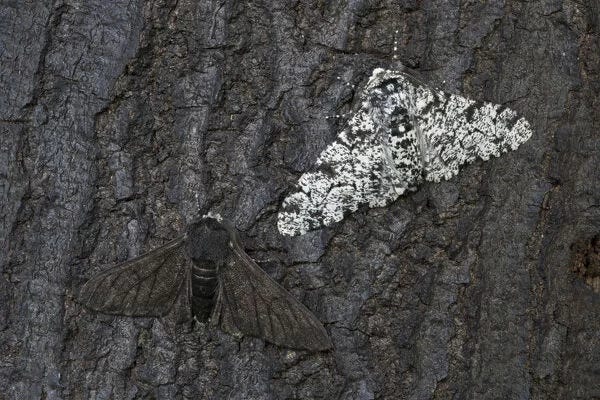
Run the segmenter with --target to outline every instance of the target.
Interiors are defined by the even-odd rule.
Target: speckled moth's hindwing
[[[416,81],[407,74],[386,71],[387,74],[395,75],[397,79],[405,82],[412,99],[410,112],[422,137],[421,143],[425,170],[425,179],[437,182],[444,179],[449,179],[458,173],[460,166],[472,162],[478,158],[486,161],[492,156],[499,156],[507,151],[516,149],[532,136],[531,126],[526,119],[518,116],[516,112],[502,105],[468,99],[460,95],[447,93],[433,89]]]

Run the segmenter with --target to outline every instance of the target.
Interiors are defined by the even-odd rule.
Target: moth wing
[[[132,316],[154,317],[163,316],[169,312],[175,301],[187,274],[186,258],[183,244],[186,238],[181,237],[131,260],[122,263],[93,277],[84,284],[79,293],[79,301],[90,309],[109,314]]]
[[[285,198],[278,216],[278,230],[285,235],[299,235],[342,220],[346,214],[356,211],[359,206],[380,207],[389,204],[406,191],[415,189],[423,180],[438,181],[451,178],[458,173],[460,166],[480,158],[485,160],[516,148],[533,134],[529,123],[505,106],[471,100],[458,95],[446,93],[430,87],[407,72],[375,69],[360,98],[358,108],[349,121],[347,128],[339,133],[336,140],[321,153],[313,170],[305,173],[300,177],[296,190]]]
[[[349,120],[346,128],[339,133],[336,140],[328,146],[320,155],[313,170],[305,173],[300,177],[295,192],[286,197],[278,216],[278,226],[280,233],[288,235],[299,235],[340,221],[349,213],[356,211],[360,206],[381,207],[391,203],[407,190],[413,189],[421,178],[422,165],[419,158],[418,149],[410,138],[406,139],[409,122],[408,112],[399,93],[391,93],[385,84],[383,87],[369,87],[362,95],[357,109]]]
[[[478,158],[485,160],[516,149],[531,137],[533,131],[528,121],[506,106],[487,102],[472,100],[456,94],[450,94],[422,85],[415,85],[411,91],[412,114],[413,112],[421,139],[425,163],[425,180],[437,182],[444,179],[449,179],[458,173],[461,165],[473,162]]]
[[[314,351],[323,351],[331,348],[332,344],[323,325],[307,308],[257,266],[238,245],[234,244],[234,254],[230,263],[222,268],[219,274],[219,286],[217,298],[211,319],[213,325],[217,325],[224,331],[234,335],[240,334],[262,338],[267,341],[284,347]]]

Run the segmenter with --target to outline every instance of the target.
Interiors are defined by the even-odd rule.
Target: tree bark
[[[408,1],[260,2],[169,0],[3,1],[0,9],[0,399],[600,399],[600,244],[594,238],[600,231],[600,8],[595,0],[498,1]],[[424,185],[385,208],[358,211],[333,227],[292,238],[281,236],[276,229],[277,210],[286,194],[343,126],[344,119],[326,118],[349,110],[374,67],[393,68],[393,41],[398,38],[398,60],[442,90],[509,106],[531,122],[534,136],[514,153],[468,166],[451,181]],[[188,222],[210,210],[226,216],[242,231],[248,253],[324,322],[334,344],[334,351],[315,354],[285,350],[252,338],[237,339],[204,324],[190,322],[182,302],[167,318],[114,317],[88,311],[75,301],[79,286],[94,274],[178,236]]]

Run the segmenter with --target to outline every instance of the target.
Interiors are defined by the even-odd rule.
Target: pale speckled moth
[[[356,211],[359,206],[381,207],[389,204],[407,191],[414,190],[424,181],[440,182],[457,174],[461,165],[472,162],[478,158],[485,160],[517,148],[533,135],[529,123],[506,106],[467,99],[459,95],[447,93],[431,88],[404,71],[375,69],[360,97],[357,110],[351,117],[346,128],[339,133],[336,140],[320,154],[313,169],[301,176],[294,191],[284,199],[278,218],[278,230],[285,235],[298,235],[330,225],[343,219],[346,214]]]
[[[323,351],[331,348],[332,344],[323,325],[308,309],[281,286],[269,277],[243,250],[237,230],[218,216],[208,215],[189,225],[185,235],[140,256],[109,269],[93,277],[83,285],[78,298],[88,308],[105,313],[129,316],[158,317],[166,315],[172,308],[178,295],[184,290],[193,315],[200,320],[210,319],[211,324],[231,334],[254,336],[284,347],[314,351]]]

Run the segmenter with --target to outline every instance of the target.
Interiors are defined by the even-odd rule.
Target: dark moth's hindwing
[[[218,325],[225,331],[235,335],[240,333],[261,338],[278,345],[296,349],[306,349],[314,351],[320,351],[332,348],[332,344],[323,325],[308,309],[268,275],[248,256],[238,244],[234,242],[233,247],[234,256],[219,274],[219,284],[217,299],[212,318],[213,323]]]
[[[179,293],[185,286],[192,312],[199,320],[204,320],[210,314],[212,323],[228,333],[254,336],[284,347],[317,351],[329,349],[332,345],[324,327],[310,311],[255,264],[242,248],[233,229],[227,225],[228,236],[217,253],[223,255],[223,260],[204,261],[190,258],[186,251],[186,243],[201,246],[212,240],[190,235],[174,240],[133,260],[125,262],[95,276],[85,283],[79,294],[79,301],[91,309],[110,314],[151,317],[163,316],[170,311]],[[213,251],[216,242],[212,239]]]
[[[137,258],[127,261],[97,275],[86,282],[80,290],[79,299],[82,303],[91,309],[105,313],[129,316],[163,316],[169,312],[183,284],[187,274],[187,261],[183,247],[184,239],[178,238]]]

